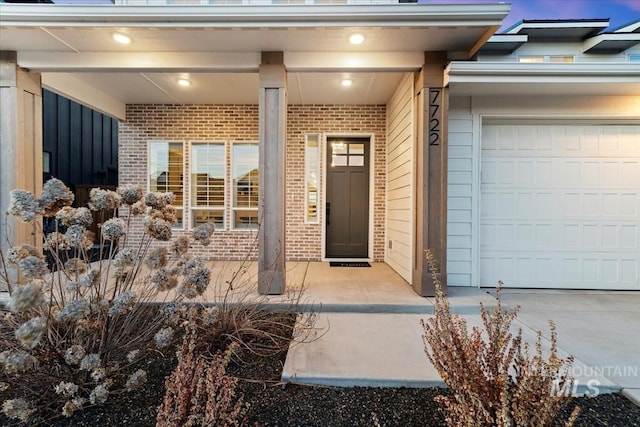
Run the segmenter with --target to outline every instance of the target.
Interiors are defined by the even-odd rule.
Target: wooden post
[[[415,261],[412,278],[412,286],[417,293],[423,296],[435,296],[435,286],[425,256],[426,249],[432,250],[439,272],[438,277],[446,293],[447,213],[447,156],[448,90],[444,86],[444,70],[447,63],[447,52],[425,52],[425,66],[415,77],[416,145],[416,167],[415,246]]]
[[[259,101],[259,215],[260,222],[258,241],[258,265],[258,289],[261,294],[283,294],[286,283],[286,247],[286,182],[285,178],[286,156],[286,72],[283,62],[283,52],[263,52],[259,73],[260,88]]]

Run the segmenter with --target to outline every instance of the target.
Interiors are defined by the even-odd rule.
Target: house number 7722
[[[429,88],[429,107],[428,111],[429,113],[429,146],[436,146],[440,145],[441,135],[441,124],[440,120],[441,106],[441,89],[435,88]]]

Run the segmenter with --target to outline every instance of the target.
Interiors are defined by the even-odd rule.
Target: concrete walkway
[[[372,268],[336,269],[320,263],[310,263],[304,280],[308,287],[307,296],[314,300],[323,302],[318,321],[327,331],[314,342],[294,345],[288,353],[282,376],[282,380],[298,383],[346,386],[432,387],[444,384],[424,353],[420,320],[433,317],[433,300],[415,295],[409,286],[384,264],[374,264]],[[521,305],[521,311],[513,326],[522,329],[524,341],[534,343],[538,329],[543,332],[543,349],[549,349],[549,318],[557,325],[559,353],[563,357],[573,355],[575,360],[571,373],[576,377],[577,394],[609,393],[621,391],[636,403],[640,405],[640,292],[513,290],[503,290],[503,302],[508,306]],[[493,289],[449,288],[449,299],[453,312],[463,315],[470,326],[481,326],[478,305],[480,301],[490,307],[494,302]],[[380,281],[381,276],[391,280],[386,289]]]

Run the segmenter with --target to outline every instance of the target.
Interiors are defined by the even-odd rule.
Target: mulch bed
[[[248,416],[243,425],[252,426],[375,426],[376,422],[383,426],[445,426],[444,419],[433,397],[448,392],[443,389],[379,388],[338,388],[284,384],[279,381],[286,354],[267,357],[246,356],[243,364],[232,363],[227,372],[242,379],[239,383],[239,391],[250,404]],[[165,377],[169,375],[176,363],[175,352],[167,352],[165,356],[158,354],[142,367],[148,371],[148,382],[142,391],[110,398],[104,406],[87,408],[68,419],[62,419],[48,425],[63,427],[155,426],[157,409],[163,397]],[[589,398],[573,399],[563,412],[557,426],[562,425],[576,404],[582,407],[576,426],[590,427],[599,426],[614,426],[625,427],[640,426],[640,408],[621,396],[613,394]],[[18,425],[0,415],[0,426]]]

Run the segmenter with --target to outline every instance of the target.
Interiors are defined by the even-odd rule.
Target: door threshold
[[[373,260],[370,258],[322,258],[321,261],[324,262],[366,262],[373,263]]]

